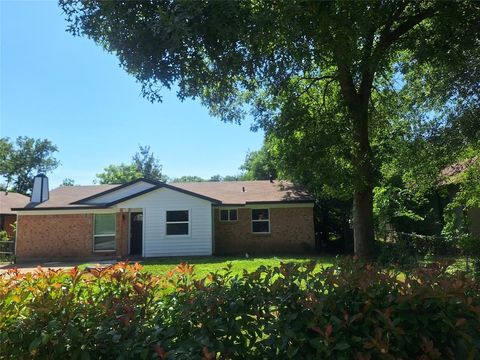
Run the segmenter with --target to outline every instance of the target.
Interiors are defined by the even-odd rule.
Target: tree
[[[134,164],[125,164],[123,163],[119,165],[110,165],[105,168],[103,172],[96,175],[98,183],[103,184],[124,184],[142,177],[142,173],[138,171]]]
[[[21,136],[13,142],[8,138],[0,138],[0,176],[4,178],[6,182],[5,186],[8,190],[26,195],[30,194],[33,184],[33,177],[39,173],[47,173],[57,168],[60,162],[53,157],[53,153],[58,151],[56,146],[46,139],[37,139]]]
[[[218,182],[222,181],[222,176],[218,174],[216,175],[211,176],[211,178],[207,181],[214,182]]]
[[[177,84],[179,98],[199,97],[212,113],[223,120],[240,122],[249,108],[256,120],[255,127],[277,132],[279,123],[292,134],[298,134],[297,146],[303,146],[302,132],[311,138],[315,135],[304,121],[313,118],[323,125],[315,138],[324,150],[323,158],[334,157],[325,163],[338,165],[337,176],[326,183],[331,189],[339,182],[343,190],[351,192],[353,199],[353,222],[356,254],[363,258],[371,257],[373,250],[373,189],[378,175],[375,167],[377,156],[371,139],[388,136],[389,119],[375,112],[382,96],[392,93],[399,87],[409,87],[418,95],[411,115],[425,114],[442,115],[439,106],[444,110],[465,99],[458,94],[475,98],[475,91],[453,92],[454,83],[434,82],[439,76],[448,79],[457,69],[467,69],[471,59],[478,58],[478,39],[480,19],[479,3],[470,1],[443,2],[430,0],[414,1],[394,1],[376,0],[352,2],[342,1],[225,1],[219,2],[197,1],[119,2],[60,0],[72,34],[87,36],[118,56],[122,66],[142,83],[142,94],[152,101],[161,101],[161,88]],[[438,91],[441,96],[430,99],[429,92]],[[300,122],[305,128],[297,130]],[[322,138],[326,133],[331,138]]]
[[[178,178],[174,178],[171,182],[173,183],[186,182],[202,182],[206,181],[206,180],[198,176],[182,176]]]
[[[59,186],[73,186],[75,185],[75,181],[73,179],[69,178],[65,178],[62,182],[63,183]]]
[[[274,161],[267,147],[267,145],[263,145],[260,150],[248,152],[246,156],[245,162],[240,166],[240,170],[245,171],[244,177],[248,180],[269,180],[272,176],[272,178],[276,178],[276,166]]]
[[[96,174],[97,179],[93,182],[97,181],[101,184],[122,184],[141,178],[157,181],[167,181],[168,177],[162,174],[162,167],[159,162],[159,161],[150,150],[150,146],[143,146],[139,145],[139,150],[132,158],[132,163],[130,164],[110,165],[104,169],[103,173]]]
[[[139,151],[133,157],[132,162],[135,166],[138,172],[140,172],[144,178],[151,180],[162,181],[166,181],[167,177],[162,174],[162,166],[157,158],[155,158],[154,154],[150,152],[150,146],[143,146],[139,145]]]

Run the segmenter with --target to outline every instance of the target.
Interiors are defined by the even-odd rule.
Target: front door
[[[142,255],[143,231],[143,213],[139,212],[132,212],[130,217],[131,221],[130,228],[130,255]]]

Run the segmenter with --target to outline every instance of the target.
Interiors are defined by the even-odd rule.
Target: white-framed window
[[[230,222],[237,221],[238,219],[238,210],[236,209],[220,209],[220,215],[219,213],[220,219],[220,221],[225,222]]]
[[[107,214],[94,214],[93,251],[115,251],[116,225],[116,213],[109,213]]]
[[[189,229],[190,225],[189,222],[190,218],[189,214],[189,210],[167,210],[166,213],[166,235],[168,236],[189,235]]]
[[[270,224],[269,209],[267,208],[265,209],[252,209],[252,232],[255,233],[270,233]]]

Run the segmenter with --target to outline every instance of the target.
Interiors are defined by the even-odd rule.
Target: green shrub
[[[80,271],[76,269],[66,272],[40,269],[31,275],[12,271],[0,277],[0,358],[9,359],[45,358],[52,359],[152,359],[305,359],[322,358],[345,359],[441,359],[474,359],[480,357],[480,285],[462,273],[448,274],[445,266],[438,265],[414,271],[405,275],[361,263],[352,259],[339,262],[336,266],[318,271],[313,264],[286,264],[273,268],[261,267],[254,272],[233,276],[227,267],[224,272],[212,274],[201,280],[192,279],[193,266],[182,264],[160,278],[140,271],[141,266],[121,263],[103,270]]]

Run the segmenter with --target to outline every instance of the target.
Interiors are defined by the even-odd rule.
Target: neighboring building
[[[460,176],[463,173],[472,166],[477,165],[480,160],[479,155],[474,157],[449,166],[443,169],[441,173],[442,181],[440,185],[446,187],[448,194],[448,202],[452,201],[455,197],[459,189],[459,184],[462,180]],[[467,214],[469,219],[469,232],[475,237],[480,238],[480,207],[473,207],[469,209]],[[458,209],[458,217],[461,213],[461,209]]]
[[[145,257],[259,253],[267,254],[280,253],[302,253],[313,250],[315,245],[313,211],[314,201],[305,191],[286,181],[252,181],[185,183],[168,184],[141,179],[122,185],[66,186],[47,192],[43,184],[35,182],[32,197],[36,201],[16,210],[18,214],[16,256],[18,260],[35,259],[110,257],[126,257],[136,255]]]
[[[0,196],[0,230],[6,231],[10,239],[14,237],[14,229],[12,225],[16,222],[16,212],[11,209],[13,208],[17,208],[26,206],[29,202],[29,197],[18,193],[1,191]]]

